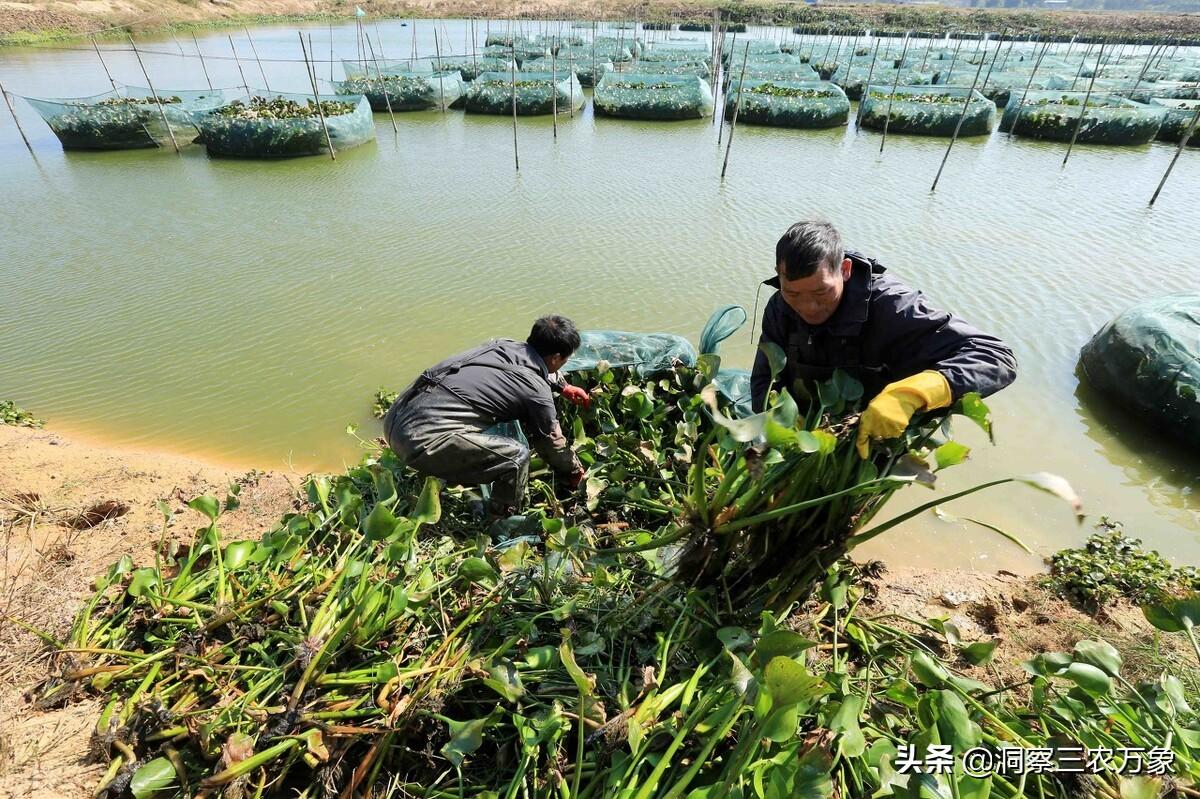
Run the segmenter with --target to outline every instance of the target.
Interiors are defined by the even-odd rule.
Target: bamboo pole
[[[552,70],[551,90],[552,100],[552,121],[553,139],[557,141],[557,93],[556,70],[556,48],[551,48]]]
[[[1007,134],[1011,137],[1019,121],[1025,101],[1035,76],[1045,54],[1049,47],[1049,40],[1043,47],[1037,58],[1024,91],[1016,109],[1016,114],[1012,122]]]
[[[952,136],[944,155],[930,190],[931,194],[935,191],[951,151],[960,133],[963,123],[968,112],[983,65],[983,60],[981,60],[971,86],[969,90]],[[987,78],[984,79],[984,88],[986,88]],[[1000,43],[998,43],[997,56],[999,53]],[[989,66],[988,77],[992,72]],[[992,60],[994,66],[995,58]]]
[[[873,75],[873,70],[877,59],[880,42],[876,37],[875,44],[866,82],[864,84],[860,96],[856,113],[856,124],[855,133],[857,134],[861,127],[861,120],[863,112],[864,102],[868,96]]]
[[[889,96],[881,142],[880,153],[882,153],[885,145],[888,130],[890,123],[890,115],[901,70],[897,68],[891,91]],[[906,33],[903,49],[900,58],[900,63],[902,64],[906,55],[908,44],[908,37]],[[869,93],[869,85],[867,90]]]
[[[446,105],[444,95],[444,81],[440,51],[439,39],[437,30],[435,25],[434,31],[435,49],[436,62],[438,71],[439,93],[439,102],[443,115],[446,111]]]
[[[1129,96],[1131,99],[1136,92],[1142,81],[1150,68],[1154,55],[1155,47],[1151,47],[1150,52],[1144,65],[1137,78],[1133,87],[1129,92]]]
[[[387,109],[394,133],[398,134],[398,129],[396,121],[388,92],[387,84],[375,55],[375,50],[368,37],[367,44],[370,51],[371,59],[376,69],[377,78],[384,96]]]
[[[226,35],[230,44],[239,73],[242,79],[242,85],[248,96],[250,94],[249,87],[240,63],[234,43],[230,35]]]
[[[473,16],[470,22],[470,29],[471,41],[470,50],[472,58],[472,68],[476,78],[478,77],[478,67],[476,53],[478,47],[476,29],[476,22]]]
[[[119,95],[120,93],[115,82],[110,73],[98,47],[97,42],[93,36],[91,39],[94,49],[113,90],[115,92]]]
[[[739,83],[733,116],[731,120],[731,127],[730,136],[726,146],[726,150],[721,171],[721,180],[724,180],[726,173],[736,125],[737,118],[741,103],[746,65],[748,58],[749,43],[747,42],[745,46],[741,76]]]
[[[949,84],[962,42],[962,38],[958,38],[953,52],[950,66],[947,72],[946,83]]]
[[[15,124],[25,145],[36,161],[36,156],[32,147],[20,123],[8,93],[4,88],[2,83],[0,83],[0,92],[4,97],[5,102]]]
[[[269,92],[272,91],[265,73],[261,60],[258,55],[256,47],[248,28],[244,27],[245,32],[252,49],[252,52],[258,65],[262,77],[264,82],[264,86]]]
[[[198,41],[194,32],[193,31],[192,36],[196,50],[198,56],[210,91],[214,89],[208,72],[206,66]]]
[[[332,21],[329,24],[329,52],[330,56],[329,61],[330,75],[329,79],[331,83],[334,81],[334,33]]]
[[[336,152],[329,133],[318,90],[315,73],[315,67],[310,60],[308,50],[305,46],[304,37],[302,33],[298,31],[298,36],[301,46],[307,74],[313,91],[314,99],[326,141],[330,152],[331,160],[336,160]]]
[[[721,108],[721,114],[720,123],[718,127],[718,141],[717,145],[719,149],[722,142],[725,113],[725,107],[726,103],[722,101]],[[735,31],[731,40],[731,56],[736,45],[737,32]],[[722,65],[723,63],[723,44],[722,46]]]
[[[1087,105],[1093,90],[1096,78],[1100,70],[1100,62],[1103,57],[1104,46],[1103,42],[1098,50],[1097,66],[1089,82],[1089,87],[1082,104],[1080,113],[1076,121],[1076,123],[1068,149],[1063,160],[1062,165],[1064,168],[1072,151],[1082,124],[1083,119],[1086,113]]]
[[[147,82],[147,85],[158,109],[162,120],[167,129],[169,137],[177,154],[181,152],[164,109],[141,58],[141,56],[131,36],[127,36],[140,67]]]
[[[1196,129],[1198,121],[1200,123],[1200,106],[1198,106],[1191,120],[1187,129],[1181,138],[1176,151],[1168,167],[1149,202],[1149,207],[1153,206],[1182,152]]]
[[[386,61],[386,55],[384,51],[384,46],[383,39],[378,22],[376,19],[373,24],[376,29],[377,35],[376,41],[379,43],[379,58]],[[370,47],[370,42],[368,38],[368,47]]]
[[[515,39],[511,35],[511,26],[510,29],[510,47],[511,59],[510,63],[511,73],[511,100],[513,127],[514,161],[516,170],[519,174],[519,157],[517,133],[517,104],[515,84],[516,63],[515,58]]]

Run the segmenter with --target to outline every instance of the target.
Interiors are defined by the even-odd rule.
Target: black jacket
[[[944,311],[931,307],[920,292],[887,275],[883,266],[856,253],[846,253],[853,263],[851,278],[846,281],[842,298],[832,317],[820,326],[809,326],[786,303],[778,290],[765,305],[760,341],[777,343],[787,353],[787,366],[776,385],[791,389],[796,380],[827,380],[834,368],[842,368],[864,383],[866,397],[872,397],[888,384],[926,370],[935,370],[946,376],[955,400],[972,390],[986,396],[1008,386],[1016,377],[1016,360],[1011,350],[998,338],[984,333]],[[752,405],[756,412],[763,408],[771,377],[767,358],[760,350],[756,357],[751,379]],[[778,289],[780,280],[776,277],[763,283]]]

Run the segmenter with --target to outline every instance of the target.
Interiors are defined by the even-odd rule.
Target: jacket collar
[[[871,293],[871,286],[875,274],[882,273],[886,269],[874,261],[854,252],[847,251],[846,255],[853,263],[851,277],[845,283],[842,297],[836,310],[829,320],[818,326],[807,325],[790,307],[785,304],[788,313],[813,331],[826,331],[835,335],[848,335],[856,333],[868,318]],[[780,286],[780,279],[777,275],[761,283],[778,290]]]
[[[547,366],[544,360],[534,347],[526,342],[518,342],[523,348],[523,353],[530,367],[545,379],[549,380],[550,376]]]

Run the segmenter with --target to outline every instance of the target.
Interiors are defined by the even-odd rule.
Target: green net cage
[[[732,90],[726,96],[725,120],[731,121],[739,101],[738,89],[740,84],[740,107],[737,112],[737,121],[746,123],[795,128],[827,128],[847,124],[851,104],[843,90],[833,83],[814,81],[777,81],[748,79],[743,82],[735,79]]]
[[[1086,92],[1043,91],[1029,93],[1022,104],[1020,95],[1014,94],[1005,109],[1001,122],[1001,130],[1020,136],[1069,142],[1078,126],[1077,142],[1095,144],[1138,145],[1152,141],[1162,125],[1167,109],[1104,93],[1094,93],[1088,98]]]
[[[427,75],[435,72],[434,60],[426,58],[392,60],[376,59],[372,60],[342,59],[342,67],[347,78],[363,77],[392,76]]]
[[[660,75],[693,76],[706,80],[710,80],[712,70],[708,63],[699,61],[663,61],[659,62],[647,61],[638,61],[632,64],[624,65],[624,69],[618,74],[637,75]]]
[[[328,153],[325,128],[335,149],[342,150],[362,144],[375,138],[375,126],[370,104],[365,96],[320,95],[320,113],[312,95],[256,91],[250,96],[240,98],[197,117],[200,134],[199,141],[205,145],[209,155],[258,158],[293,157]]]
[[[748,39],[744,37],[738,37],[735,42],[731,36],[725,42],[722,48],[722,56],[727,64],[732,63],[740,64],[744,56],[748,53],[748,57],[763,56],[780,53],[779,45],[775,41],[764,39]]]
[[[1158,140],[1170,142],[1179,142],[1192,125],[1200,109],[1200,99],[1181,99],[1153,98],[1149,105],[1165,107],[1166,111],[1163,121],[1156,135]],[[1189,147],[1200,147],[1200,136],[1194,128],[1188,142]]]
[[[596,113],[616,117],[647,120],[678,120],[695,119],[711,116],[714,106],[712,91],[706,80],[696,76],[660,75],[643,75],[627,73],[610,73],[596,86],[593,101]]]
[[[639,62],[684,62],[710,64],[712,60],[710,50],[702,45],[691,43],[657,42],[638,55]]]
[[[193,91],[160,89],[155,94],[145,88],[119,85],[117,90],[82,98],[24,98],[49,126],[65,150],[114,150],[150,148],[169,145],[173,134],[176,142],[181,145],[190,143],[199,133],[195,123],[196,115],[226,103],[226,93],[220,90]]]
[[[952,136],[966,107],[959,135],[964,137],[990,134],[996,118],[996,105],[976,90],[953,87],[905,86],[893,87],[874,83],[863,93],[860,124],[865,128],[883,130],[886,124],[888,132],[937,136]]]
[[[465,107],[469,113],[512,114],[515,83],[516,113],[520,115],[538,115],[553,114],[556,107],[559,114],[580,110],[586,100],[576,75],[565,71],[556,75],[550,72],[519,72],[514,75],[501,73],[482,73],[467,89]]]
[[[589,57],[579,61],[573,53],[568,53],[567,57],[543,58],[525,62],[525,69],[532,71],[551,72],[555,70],[563,75],[574,72],[581,86],[591,88],[608,73],[614,71],[615,67],[611,61],[599,58],[594,61]]]
[[[897,70],[889,68],[881,68],[877,62],[872,70],[869,58],[839,67],[830,80],[840,86],[851,100],[860,100],[868,80],[877,86],[891,86],[896,77]],[[921,73],[906,69],[900,71],[899,84],[905,86],[921,86],[932,85],[936,76],[932,73]]]
[[[475,80],[483,72],[509,72],[514,65],[513,59],[505,57],[501,58],[485,56],[444,56],[440,59],[435,60],[442,71],[458,71],[464,83]]]
[[[394,112],[442,109],[454,106],[464,94],[464,84],[458,70],[426,75],[384,75],[373,77],[356,77],[335,83],[336,94],[340,96],[365,95],[373,111],[382,112],[390,110]]]
[[[1200,99],[1200,83],[1190,82],[1164,81],[1158,81],[1150,84],[1145,83],[1138,85],[1136,89],[1131,89],[1127,96],[1133,100],[1147,103],[1156,98],[1167,99],[1184,99],[1193,100]]]
[[[535,43],[526,41],[513,47],[507,45],[493,44],[485,46],[483,56],[505,59],[514,59],[519,67],[527,60],[550,56],[549,48]]]
[[[977,83],[982,94],[993,101],[998,107],[1003,108],[1008,102],[1010,95],[1015,92],[1018,97],[1028,88],[1032,90],[1041,90],[1047,88],[1049,83],[1053,80],[1053,76],[1034,76],[1031,83],[1031,73],[1015,71],[994,71],[989,75],[985,66],[983,73],[979,75],[977,82],[975,72],[956,72],[948,83],[941,80],[936,84],[961,88],[968,88]]]

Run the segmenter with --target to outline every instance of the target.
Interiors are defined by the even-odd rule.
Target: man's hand
[[[577,490],[583,481],[586,475],[586,471],[581,468],[575,471],[569,476],[568,481],[569,486],[572,491]]]
[[[870,402],[860,419],[856,445],[860,457],[865,459],[869,453],[869,441],[896,438],[905,431],[914,413],[921,410],[931,410],[949,406],[952,400],[952,392],[946,379],[940,372],[928,370],[888,385]]]
[[[575,405],[585,408],[590,407],[590,395],[586,389],[572,385],[566,385],[562,390],[563,397]]]

